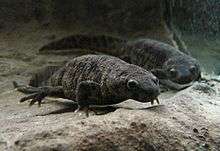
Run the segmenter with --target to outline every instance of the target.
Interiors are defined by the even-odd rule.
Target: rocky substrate
[[[73,102],[66,100],[51,98],[46,99],[41,108],[38,108],[37,105],[29,108],[27,103],[19,104],[18,99],[25,95],[14,90],[3,93],[0,96],[1,105],[0,106],[1,113],[0,118],[0,150],[82,150],[88,151],[93,150],[153,150],[151,151],[162,150],[219,150],[220,146],[220,84],[216,82],[211,81],[204,83],[197,83],[187,89],[177,93],[162,94],[160,100],[162,104],[152,106],[148,104],[139,103],[133,100],[129,100],[113,107],[97,108],[101,115],[95,115],[91,113],[87,119],[84,113],[73,113],[77,106]]]

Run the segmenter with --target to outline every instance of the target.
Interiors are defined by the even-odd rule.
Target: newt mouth
[[[159,103],[160,105],[160,102],[158,98],[155,99],[154,98],[151,102],[151,105],[154,105],[154,101],[156,101],[158,105]]]
[[[160,82],[165,85],[169,88],[172,89],[181,90],[186,88],[192,85],[194,85],[192,84],[196,81],[189,82],[191,83],[183,84],[176,83],[170,80],[161,80]]]
[[[160,104],[158,97],[158,95],[156,96],[149,96],[145,97],[147,96],[143,97],[139,97],[141,96],[137,97],[133,98],[133,99],[143,103],[146,103],[151,102],[152,106],[156,100],[157,104]]]
[[[142,103],[146,103],[150,102],[152,106],[153,105],[155,104],[155,100],[157,104],[160,104],[160,102],[158,98],[159,97],[148,97],[144,99],[142,99],[146,101],[141,101]]]

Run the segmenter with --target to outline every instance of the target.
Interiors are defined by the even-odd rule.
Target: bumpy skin
[[[119,40],[121,39],[109,36],[97,35],[98,36],[85,35],[75,35],[56,41],[52,42],[42,47],[39,51],[41,53],[50,53],[52,52],[47,50],[53,50],[54,53],[62,49],[80,48],[87,49],[91,50],[91,53],[95,51],[113,55],[118,57],[129,63],[137,65],[151,71],[159,78],[161,83],[170,88],[179,90],[186,87],[190,85],[195,81],[199,79],[201,75],[200,66],[197,60],[192,57],[165,43],[150,39],[140,39],[133,41]]]
[[[200,66],[197,60],[190,56],[182,52],[167,44],[153,40],[149,39],[141,39],[136,41],[128,42],[124,48],[127,52],[127,58],[130,58],[129,62],[137,65],[149,70],[160,79],[160,82],[170,88],[177,89],[181,89],[186,87],[190,85],[195,81],[199,79],[201,75]]]
[[[31,95],[21,99],[21,103],[29,99],[32,99],[30,106],[37,102],[40,104],[43,98],[47,96],[56,96],[66,98],[72,100],[77,101],[79,105],[79,109],[87,108],[91,105],[106,105],[115,104],[119,103],[128,99],[133,99],[142,102],[152,102],[156,99],[159,94],[159,81],[153,74],[138,66],[131,64],[127,63],[120,59],[115,57],[103,55],[87,55],[75,58],[67,63],[62,67],[58,69],[58,67],[47,67],[47,70],[45,69],[38,73],[38,76],[34,76],[31,81],[30,86],[25,87],[23,86],[19,86],[15,84],[19,91],[26,93],[33,93]],[[46,75],[50,72],[47,72],[48,69],[52,70],[45,80],[48,81],[43,84],[42,80],[39,80],[39,75]],[[38,88],[34,87],[38,81],[40,84]]]

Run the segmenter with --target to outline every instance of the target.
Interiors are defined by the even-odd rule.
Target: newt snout
[[[170,78],[171,78],[173,82],[175,82],[179,84],[186,84],[191,82],[197,79],[196,72],[196,67],[193,66],[188,68],[189,67],[184,66],[180,66],[182,67],[179,67],[175,69],[174,68],[170,70]]]

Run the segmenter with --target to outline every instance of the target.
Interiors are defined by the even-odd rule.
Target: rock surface
[[[160,99],[161,105],[150,106],[150,104],[144,104],[129,100],[123,103],[113,107],[111,111],[102,115],[91,115],[87,118],[82,114],[73,112],[76,106],[72,101],[51,98],[47,99],[40,109],[36,106],[29,108],[27,103],[19,104],[17,100],[24,95],[14,90],[0,94],[1,102],[0,108],[1,112],[0,121],[0,150],[78,150],[150,150],[154,151],[159,150],[191,150],[218,150],[220,146],[220,96],[219,94],[220,84],[212,81],[208,83],[197,83],[185,90],[174,94],[162,94]],[[102,107],[97,109],[101,111]]]

